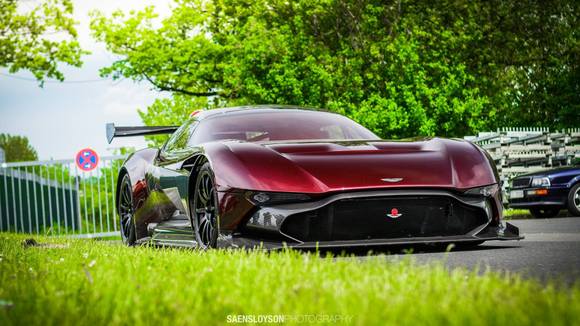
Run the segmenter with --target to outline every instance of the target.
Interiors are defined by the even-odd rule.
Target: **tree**
[[[443,42],[443,46],[456,53],[468,72],[477,77],[475,84],[483,95],[490,99],[489,105],[496,108],[496,126],[546,126],[558,128],[577,127],[580,123],[580,35],[579,14],[580,2],[565,0],[527,1],[506,1],[495,0],[466,2],[458,1],[443,1],[431,2],[425,5],[420,1],[412,1],[413,5],[405,6],[404,16],[416,22],[424,22],[423,27],[428,30],[429,43],[441,42],[440,32],[456,34],[459,42]]]
[[[0,67],[7,67],[12,74],[20,70],[30,70],[42,86],[45,78],[55,78],[61,81],[64,80],[64,76],[58,69],[58,63],[64,63],[78,67],[82,65],[81,56],[87,52],[82,51],[77,40],[77,33],[74,26],[75,22],[72,18],[73,7],[70,0],[45,0],[28,11],[24,8],[19,8],[23,1],[11,0],[0,0]]]
[[[184,98],[197,98],[208,107],[239,104],[281,103],[322,107],[348,115],[384,137],[397,138],[419,135],[461,136],[501,126],[528,124],[558,127],[573,126],[580,123],[578,112],[578,3],[573,1],[558,1],[522,3],[499,1],[358,1],[336,0],[325,1],[243,0],[177,0],[173,13],[159,24],[152,8],[126,16],[119,12],[110,17],[96,14],[91,24],[95,37],[122,58],[100,72],[105,76],[122,77],[148,81],[158,90],[174,93],[173,100],[158,101],[141,115],[147,124],[159,123],[159,108],[164,107],[163,119],[182,115]]]
[[[4,150],[5,154],[5,158],[7,162],[34,161],[38,159],[37,153],[35,149],[31,146],[27,137],[23,136],[11,135],[2,133],[0,136],[0,147]]]

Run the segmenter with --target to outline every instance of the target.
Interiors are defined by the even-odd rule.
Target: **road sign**
[[[75,162],[78,168],[86,172],[90,171],[96,168],[99,162],[99,157],[97,153],[93,150],[89,148],[86,148],[79,151],[76,156]]]

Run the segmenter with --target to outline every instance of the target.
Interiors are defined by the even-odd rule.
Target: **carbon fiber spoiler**
[[[180,126],[155,126],[151,127],[147,126],[129,127],[125,126],[115,126],[114,123],[106,123],[106,130],[108,144],[112,142],[113,138],[118,137],[124,137],[139,136],[161,134],[168,134],[172,133],[177,130]]]

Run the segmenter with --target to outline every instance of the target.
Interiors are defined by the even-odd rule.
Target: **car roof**
[[[238,114],[247,114],[259,112],[263,112],[274,111],[279,112],[279,110],[290,111],[305,111],[324,112],[331,113],[333,112],[308,107],[304,107],[289,105],[250,105],[246,106],[242,106],[222,108],[207,110],[203,110],[198,112],[195,117],[200,120],[218,116]]]

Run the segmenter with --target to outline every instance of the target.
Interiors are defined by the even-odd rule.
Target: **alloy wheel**
[[[193,207],[194,207],[193,216],[195,227],[196,239],[201,248],[206,248],[215,247],[216,237],[217,211],[217,199],[212,175],[208,169],[202,169],[198,175],[196,184]]]
[[[121,185],[119,196],[119,206],[120,226],[121,234],[123,242],[129,245],[133,244],[135,240],[134,225],[133,216],[134,218],[134,212],[132,198],[132,189],[130,181],[128,176],[124,176]]]

